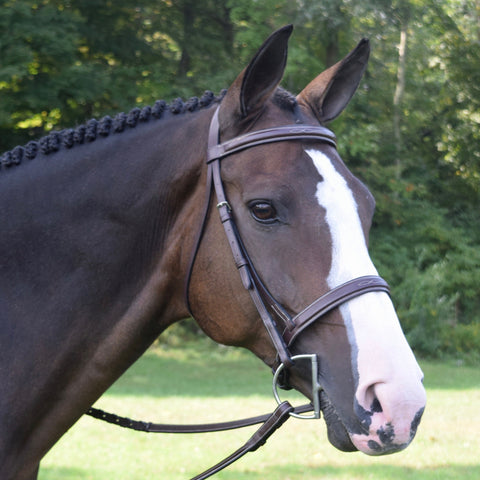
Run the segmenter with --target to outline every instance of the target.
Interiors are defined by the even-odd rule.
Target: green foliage
[[[386,225],[376,226],[372,235],[376,263],[380,270],[394,285],[393,298],[411,346],[423,355],[434,357],[445,355],[464,358],[478,363],[480,348],[480,299],[478,290],[480,271],[480,253],[477,240],[469,238],[469,229],[452,225],[444,210],[436,209],[424,202],[409,202],[407,211],[401,211],[396,219],[399,224],[386,229]]]
[[[361,37],[370,37],[372,48],[370,63],[363,82],[346,112],[332,125],[339,139],[339,150],[349,167],[369,185],[378,203],[371,239],[372,252],[380,271],[393,286],[394,298],[410,341],[417,350],[427,355],[478,355],[480,320],[480,113],[480,35],[478,1],[367,0],[359,3],[352,0],[163,0],[73,1],[59,0],[0,0],[0,151],[6,150],[51,130],[81,123],[93,116],[98,117],[163,99],[201,95],[206,88],[217,91],[229,85],[268,34],[286,23],[295,24],[283,86],[297,92],[326,67],[346,54]],[[398,46],[402,29],[406,36],[405,78],[401,103],[394,105],[394,93],[400,87]]]

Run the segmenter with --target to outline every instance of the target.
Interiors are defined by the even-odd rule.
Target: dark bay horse
[[[284,366],[289,385],[313,399],[310,363],[292,360],[293,355],[310,354],[318,358],[321,403],[331,443],[343,451],[359,450],[370,455],[391,453],[406,447],[414,437],[425,403],[422,375],[402,332],[391,301],[369,257],[366,246],[375,203],[367,188],[349,172],[337,153],[333,134],[322,125],[337,117],[352,97],[366,68],[370,45],[363,40],[347,57],[318,76],[296,97],[278,87],[284,71],[291,27],[285,27],[271,35],[221,99],[206,93],[202,98],[157,105],[53,134],[2,155],[0,170],[0,471],[2,480],[35,480],[41,457],[168,326],[192,313],[200,327],[217,342],[246,347],[271,367]],[[319,298],[331,291],[337,292],[329,310],[320,314]],[[204,206],[210,195],[210,180],[215,184],[219,208]],[[372,281],[376,288],[343,298],[343,293]],[[252,291],[261,293],[252,301]]]

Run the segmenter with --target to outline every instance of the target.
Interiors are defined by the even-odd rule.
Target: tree
[[[61,13],[55,4],[40,5],[36,2],[2,2],[0,10],[0,56],[1,60],[0,73],[0,148],[12,145],[12,136],[14,141],[20,137],[18,129],[29,128],[33,134],[37,134],[50,125],[55,124],[63,107],[68,106],[61,99],[71,95],[80,96],[82,90],[74,87],[78,72],[75,63],[77,48],[80,42],[80,20],[68,12]]]
[[[366,182],[378,201],[372,235],[372,252],[381,273],[388,278],[405,328],[414,346],[425,354],[480,348],[480,215],[480,69],[480,0],[443,0],[428,3],[417,0],[260,0],[148,0],[138,1],[0,0],[0,149],[5,150],[39,136],[50,129],[67,127],[101,116],[163,99],[201,95],[206,88],[218,92],[229,85],[270,32],[288,23],[295,24],[283,86],[296,93],[325,68],[344,56],[363,37],[370,37],[372,49],[368,70],[350,106],[332,125],[339,141],[339,150],[349,167]]]

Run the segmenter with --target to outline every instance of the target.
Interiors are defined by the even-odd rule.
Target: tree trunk
[[[338,31],[332,31],[326,49],[326,66],[327,68],[333,65],[337,62],[340,57],[339,43],[338,36]]]
[[[216,6],[216,10],[218,13],[218,22],[220,26],[222,33],[223,42],[225,51],[229,57],[230,56],[233,55],[234,49],[234,27],[233,23],[231,19],[231,11],[232,9],[228,1],[222,0],[219,5]]]
[[[193,2],[190,0],[184,0],[183,7],[183,29],[181,49],[182,49],[181,56],[178,66],[177,75],[180,79],[186,77],[191,67],[191,60],[190,47],[192,43],[191,39],[193,30],[193,25],[195,16],[195,12]]]
[[[480,42],[480,0],[476,0],[475,2],[474,9],[474,20],[476,32],[476,37],[478,42]]]
[[[398,48],[398,60],[397,81],[393,101],[393,127],[395,143],[396,173],[397,180],[401,179],[402,171],[402,160],[403,142],[401,132],[401,124],[402,114],[401,109],[405,92],[406,74],[406,61],[407,51],[408,29],[408,21],[404,20],[401,24],[400,41]]]

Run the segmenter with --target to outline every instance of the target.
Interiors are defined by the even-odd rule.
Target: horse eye
[[[262,202],[257,202],[250,205],[250,210],[252,215],[254,219],[262,223],[274,223],[277,219],[277,214],[275,208],[269,203],[264,201]]]

